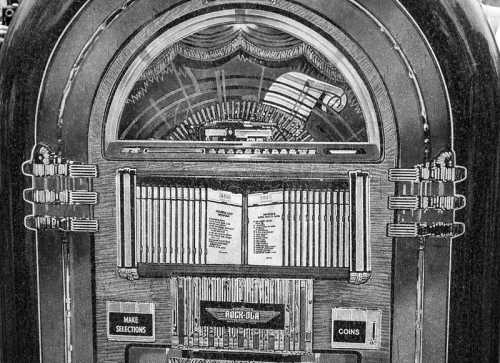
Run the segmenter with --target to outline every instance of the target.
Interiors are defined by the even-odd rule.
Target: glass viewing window
[[[161,153],[165,155],[178,153],[219,154],[263,154],[328,155],[380,153],[379,133],[376,114],[368,89],[347,56],[340,52],[332,42],[324,43],[308,28],[301,24],[256,15],[253,22],[238,23],[231,14],[214,19],[201,20],[178,31],[168,31],[155,39],[135,57],[119,82],[109,109],[105,136],[107,151],[113,153]]]

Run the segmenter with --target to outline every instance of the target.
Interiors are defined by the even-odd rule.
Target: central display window
[[[187,268],[192,273],[207,274],[207,268],[222,272],[231,264],[240,272],[251,272],[254,265],[261,272],[264,265],[267,270],[289,268],[297,273],[296,268],[303,269],[304,274],[318,274],[325,278],[337,277],[342,269],[349,271],[370,271],[369,182],[369,173],[358,171],[349,172],[343,177],[302,181],[291,179],[286,181],[233,178],[220,179],[149,176],[139,176],[134,169],[122,169],[117,172],[118,236],[118,267],[123,268],[135,268],[140,265],[160,266],[162,271],[173,274]]]

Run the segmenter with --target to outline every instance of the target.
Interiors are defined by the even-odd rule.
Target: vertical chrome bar
[[[195,340],[194,342],[195,337],[196,327],[196,283],[197,277],[192,277],[191,280],[191,286],[190,307],[191,312],[190,317],[190,327],[191,331],[189,339],[190,341],[190,345],[191,347],[195,346]]]
[[[183,278],[185,282],[185,310],[184,314],[185,318],[185,330],[184,337],[185,335],[184,344],[185,346],[190,347],[191,331],[190,332],[191,326],[191,276],[187,276]]]
[[[246,332],[247,328],[239,328],[240,333],[238,337],[239,338],[238,343],[238,349],[245,349],[245,344]],[[243,302],[249,301],[247,299],[247,288],[246,290],[247,284],[247,280],[245,277],[242,281],[241,288],[242,286],[243,292],[242,291]]]
[[[415,339],[415,348],[414,363],[422,363],[423,353],[423,333],[422,335],[424,319],[425,293],[425,238],[419,238],[418,262],[417,267],[417,281],[416,316]]]
[[[318,235],[319,241],[319,249],[320,247],[319,256],[319,264],[321,268],[327,266],[327,259],[329,251],[327,249],[327,245],[325,237],[326,237],[326,228],[325,197],[325,193],[323,189],[319,193],[319,212],[318,223],[319,237]]]
[[[344,221],[343,225],[344,231],[344,247],[345,261],[346,261],[345,265],[346,267],[351,265],[352,258],[351,239],[351,217],[350,212],[351,208],[350,203],[350,195],[349,188],[343,191],[344,198],[344,202],[343,206],[344,210]]]
[[[341,212],[340,196],[337,189],[332,189],[332,216],[333,220],[332,227],[332,235],[335,248],[336,246],[337,253],[334,257],[335,261],[337,267],[342,267],[345,265],[343,264],[344,254],[343,247],[341,239],[341,229],[339,228],[341,224],[340,221],[342,217]]]
[[[301,187],[301,200],[300,198],[301,206],[301,210],[300,233],[301,237],[300,254],[301,257],[299,266],[307,266],[307,243],[308,233],[307,235],[308,230],[307,225],[308,227],[308,209],[307,211],[308,203],[308,191]]]
[[[283,261],[282,266],[289,266],[289,261],[290,241],[288,233],[289,229],[289,205],[288,190],[283,186],[283,210],[282,214],[283,222],[283,232],[282,236],[283,240]]]
[[[212,294],[211,285],[211,278],[206,277],[208,278],[205,278],[205,300],[207,301],[211,301],[211,292]],[[212,337],[212,341],[210,341],[211,327],[207,326],[205,326],[205,345],[206,347],[213,346],[213,334]]]
[[[218,341],[217,345],[220,349],[224,347],[224,328],[219,326],[218,328],[217,326],[217,341]],[[216,280],[217,292],[217,301],[223,301],[222,286],[222,280],[219,276]]]
[[[305,329],[307,316],[306,314],[307,310],[307,306],[306,299],[307,298],[306,291],[305,281],[304,280],[300,280],[300,289],[299,291],[300,301],[299,305],[300,309],[300,326],[299,347],[300,351],[305,351]]]
[[[281,288],[281,284],[282,280],[280,279],[275,279],[274,282],[275,280],[274,286],[275,284],[274,293],[274,303],[279,305],[282,303],[281,298],[282,289]],[[283,337],[283,329],[281,328],[277,328],[279,329],[275,329],[275,339],[274,350],[278,351],[282,351],[281,345],[282,347]]]
[[[332,194],[331,189],[327,189],[325,193],[325,211],[326,215],[325,220],[326,226],[325,237],[327,250],[327,254],[326,267],[336,267],[336,259],[337,249],[334,242],[333,235],[333,215],[332,213],[333,209],[332,205],[333,203],[332,198]]]
[[[191,233],[192,225],[192,217],[191,212],[192,214],[191,197],[191,187],[184,187],[183,190],[184,201],[183,202],[184,208],[183,212],[184,226],[184,233],[183,231],[185,250],[184,255],[185,263],[190,264],[192,263],[193,252],[192,245],[192,231]]]
[[[352,223],[351,228],[355,230],[355,234],[351,234],[353,248],[356,254],[352,256],[353,263],[352,270],[357,271],[365,271],[365,248],[364,244],[365,240],[365,217],[364,219],[365,211],[364,199],[365,197],[364,193],[363,178],[361,173],[352,173],[354,176],[355,187],[350,189],[356,194],[351,199],[351,210],[355,216],[351,214],[351,219],[355,217],[356,224]],[[353,206],[355,207],[353,212]]]
[[[219,348],[223,348],[223,340],[222,327],[216,327],[216,333],[215,346]],[[222,301],[222,297],[221,280],[220,278],[215,278],[215,282],[216,290],[215,288],[216,296],[216,301]]]
[[[218,301],[218,289],[217,278],[211,278],[211,297],[210,301]],[[215,326],[217,327],[212,327],[213,331],[213,347],[218,348],[219,346],[218,331],[219,327]]]
[[[193,196],[193,204],[192,208],[193,214],[193,244],[194,248],[193,255],[193,263],[198,264],[200,263],[200,252],[201,254],[200,247],[200,190],[197,186],[192,188]]]
[[[135,224],[134,231],[134,242],[135,266],[141,259],[141,235],[142,231],[141,214],[141,187],[138,185],[136,175],[134,179],[135,188],[134,199],[134,211],[135,215],[134,226]]]
[[[115,190],[117,211],[116,214],[117,245],[117,267],[125,267],[124,260],[124,253],[125,245],[123,229],[123,206],[122,202],[123,194],[123,188],[122,175],[123,173],[120,169],[115,176],[115,184],[116,188]]]
[[[201,277],[202,283],[202,301],[206,301],[208,300],[207,296],[208,292],[208,282],[206,277]],[[201,346],[204,347],[208,347],[208,329],[206,325],[202,326],[202,335]]]
[[[267,349],[271,351],[275,350],[276,337],[276,333],[275,329],[268,329],[268,334]],[[269,279],[269,294],[268,292],[269,298],[269,303],[271,304],[275,304],[274,296],[275,292],[275,287],[274,285],[275,279]]]
[[[149,186],[147,188],[147,262],[150,263],[152,262],[153,250],[153,231],[154,227],[153,212],[153,187]]]
[[[190,300],[189,298],[190,306],[190,316],[189,314],[190,321],[190,327],[189,342],[191,347],[195,346],[194,345],[194,341],[195,321],[194,322],[195,314],[195,283],[196,277],[191,277],[190,280]]]
[[[239,297],[239,302],[244,302],[245,300],[245,279],[243,278],[238,278],[238,285],[239,293],[238,291]],[[238,337],[237,339],[238,349],[243,349],[244,343],[244,330],[242,327],[238,327]]]
[[[295,279],[290,279],[289,282],[289,297],[290,313],[291,311],[290,318],[290,351],[295,351],[295,338],[296,330],[295,297]]]
[[[132,181],[133,177],[130,172],[123,172],[122,174],[123,190],[122,199],[123,205],[123,222],[122,220],[123,225],[122,230],[124,233],[124,247],[125,245],[124,254],[125,254],[124,258],[125,266],[128,267],[135,267],[133,255],[136,253],[133,249],[133,240],[135,236],[132,235],[133,228],[132,201],[132,194],[133,196],[132,188],[135,188]]]
[[[152,241],[151,262],[156,263],[159,261],[159,256],[158,252],[159,248],[159,207],[159,193],[158,186],[153,186],[152,189],[153,194],[152,195],[152,225],[153,223],[152,234],[153,236]]]
[[[370,225],[369,214],[370,210],[369,205],[369,174],[360,171],[350,172],[350,238],[352,254],[351,259],[351,271],[367,272],[371,270],[371,251],[369,237]]]
[[[188,296],[189,290],[189,282],[187,277],[182,277],[184,289],[183,290],[183,324],[184,328],[183,337],[183,345],[185,346],[189,346],[189,312],[189,294]]]
[[[343,190],[344,200],[344,221],[343,225],[344,231],[344,250],[345,256],[346,266],[351,266],[353,256],[352,255],[351,230],[351,224],[350,209],[351,209],[350,202],[350,194],[349,189]]]
[[[231,295],[231,301],[236,303],[237,299],[237,285],[235,277],[230,279]],[[233,327],[231,327],[230,332],[230,338],[231,342],[230,345],[232,349],[236,349],[237,347],[237,328]]]
[[[300,336],[301,332],[300,327],[300,280],[294,280],[294,323],[295,327],[294,346],[294,350],[296,351],[300,351]]]
[[[207,262],[207,223],[207,191],[206,187],[201,187],[201,191],[200,226],[200,245],[202,253],[201,254],[201,263],[206,264]]]
[[[215,282],[216,284],[216,301],[222,301],[222,293],[221,278],[216,278]],[[217,342],[216,346],[220,348],[224,347],[223,346],[223,328],[221,327],[217,327],[217,337],[216,342]]]
[[[190,231],[189,241],[191,246],[191,250],[190,263],[196,263],[197,257],[196,259],[197,254],[196,235],[196,228],[195,230],[196,222],[195,207],[196,203],[195,198],[195,187],[189,187],[189,214],[190,226],[189,233]]]
[[[259,346],[258,342],[258,338],[257,329],[253,328],[252,328],[250,332],[250,348],[254,350],[258,350],[258,346]],[[258,281],[255,277],[252,280],[252,296],[250,302],[255,303],[259,302],[258,301]]]
[[[294,322],[293,307],[293,280],[290,279],[286,281],[286,285],[287,293],[286,298],[285,323],[285,334],[286,332],[285,341],[285,351],[293,351]]]
[[[194,333],[194,346],[199,348],[200,344],[200,293],[201,283],[200,278],[197,277],[195,280],[194,287],[195,294],[194,299],[195,320],[194,327],[195,332]]]
[[[181,203],[181,213],[180,215],[182,228],[180,230],[182,251],[181,252],[181,263],[188,263],[188,255],[189,251],[188,250],[189,246],[188,241],[188,228],[189,220],[188,216],[187,189],[186,187],[179,187],[181,195],[180,199]]]
[[[158,222],[159,226],[159,247],[160,245],[159,254],[159,258],[158,262],[163,264],[165,261],[165,234],[166,236],[165,229],[165,203],[166,205],[165,196],[165,186],[159,186],[159,218]]]
[[[178,263],[177,256],[177,218],[177,204],[176,187],[171,185],[170,188],[170,198],[171,196],[170,205],[170,212],[171,216],[170,225],[170,245],[171,263]]]
[[[289,234],[290,256],[290,266],[296,266],[296,233],[295,212],[296,208],[295,197],[295,190],[288,190],[289,200],[289,231],[288,236]]]
[[[288,298],[288,288],[287,290],[288,282],[284,279],[280,279],[280,291],[279,296],[280,300],[280,304],[282,304],[284,308],[284,324],[283,329],[281,333],[280,350],[283,351],[287,351],[287,337],[289,333],[289,319],[288,302],[287,304]]]
[[[177,331],[178,323],[178,313],[177,315],[178,307],[178,295],[177,278],[173,276],[170,280],[170,290],[172,301],[172,336],[173,344],[174,346],[178,344],[178,329]]]
[[[370,177],[368,173],[361,173],[360,177],[362,184],[361,190],[362,196],[362,203],[363,207],[362,220],[363,221],[362,226],[363,232],[362,239],[363,259],[363,271],[371,271],[371,255],[370,232],[371,228],[370,227]]]
[[[185,300],[184,281],[184,277],[177,277],[178,287],[178,312],[177,310],[178,318],[178,330],[179,344],[184,346],[185,342]]]
[[[248,302],[252,302],[253,285],[253,281],[249,278],[246,278],[246,296],[245,301]],[[248,326],[246,329],[245,327],[244,346],[245,349],[250,349],[251,345],[251,330]]]
[[[370,214],[371,212],[370,192],[370,175],[366,172],[363,177],[363,183],[364,213],[363,217],[364,225],[364,250],[366,254],[365,259],[365,271],[372,271],[372,266],[371,262],[372,258],[371,249],[371,219]]]
[[[222,346],[223,344],[224,349],[228,349],[229,347],[229,335],[228,328],[226,325],[223,329]],[[226,302],[228,301],[227,290],[227,285],[226,278],[221,278],[222,296],[222,301]]]
[[[337,237],[337,241],[339,252],[339,267],[348,267],[350,264],[346,264],[346,255],[344,239],[344,202],[343,198],[344,196],[341,190],[337,189],[335,192],[336,198],[337,222],[336,220]]]
[[[265,292],[264,279],[260,278],[259,281],[259,303],[264,303],[265,301]],[[258,329],[258,333],[259,337],[258,339],[259,343],[259,350],[262,351],[265,349],[264,346],[264,329]]]
[[[313,322],[313,280],[309,279],[310,280],[306,280],[306,288],[307,292],[306,309],[307,313],[306,330],[305,334],[306,340],[306,352],[312,352],[313,332],[313,326],[312,328]]]
[[[215,301],[215,295],[213,283],[214,282],[214,278],[209,278],[208,283],[208,301]],[[214,328],[215,327],[211,326],[208,329],[208,345],[209,347],[213,347],[215,346],[214,341]]]
[[[141,184],[141,261],[139,261],[144,263],[147,262],[147,228],[148,224],[147,219],[147,187]]]
[[[200,235],[200,191],[199,187],[194,187],[193,190],[194,195],[193,216],[193,244],[195,249],[194,256],[194,263],[198,264],[202,263],[200,258],[201,256]]]
[[[179,201],[180,197],[180,189],[176,184],[173,188],[174,192],[174,213],[175,221],[173,233],[175,236],[174,245],[174,251],[175,251],[174,255],[175,263],[182,263],[181,255],[182,251],[181,241],[182,241],[182,224],[181,218],[182,220],[181,207],[181,202]]]
[[[320,232],[322,225],[321,226],[320,207],[320,192],[317,190],[315,190],[314,193],[313,213],[314,217],[312,224],[313,224],[314,234],[314,254],[313,252],[314,259],[313,266],[321,266],[320,261],[323,257],[324,253],[323,247],[320,240]]]
[[[266,278],[264,280],[264,303],[269,305],[270,301],[270,280]],[[264,350],[269,350],[269,341],[270,329],[266,328],[265,330],[264,328]]]
[[[307,261],[306,266],[313,266],[314,260],[315,245],[314,236],[314,195],[314,191],[309,189],[307,192],[307,251],[306,255]]]
[[[295,190],[288,190],[288,200],[290,204],[288,208],[289,214],[288,235],[290,236],[289,240],[290,246],[290,266],[296,266],[295,262],[297,253],[296,236],[295,213],[296,209],[295,198]]]
[[[165,227],[165,263],[172,263],[172,225],[171,190],[170,186],[165,186],[165,218],[164,223]]]
[[[285,280],[281,279],[279,279],[278,298],[278,304],[285,306],[284,305],[284,301],[285,287],[284,289],[285,284]],[[284,326],[279,332],[279,343],[278,350],[280,351],[284,351],[284,335],[285,331]]]
[[[65,363],[71,363],[72,359],[72,328],[71,324],[72,320],[71,293],[71,261],[70,244],[68,240],[68,236],[64,235],[62,239],[62,259],[63,281],[64,313],[65,317],[64,322],[65,332],[64,336],[65,354]]]

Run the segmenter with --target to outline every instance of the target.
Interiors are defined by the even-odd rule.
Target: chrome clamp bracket
[[[466,204],[466,200],[464,196],[456,193],[455,188],[457,183],[466,179],[467,175],[466,167],[455,165],[455,154],[451,151],[444,151],[431,161],[418,165],[413,168],[394,168],[389,170],[388,179],[397,184],[397,195],[388,197],[388,209],[397,210],[397,223],[387,224],[387,235],[391,237],[436,237],[451,238],[459,236],[464,233],[464,224],[455,222],[455,211],[464,208]]]
[[[69,232],[98,232],[98,222],[93,217],[93,206],[98,203],[98,194],[92,190],[92,179],[98,176],[97,165],[89,164],[68,160],[53,152],[48,145],[38,144],[33,148],[31,159],[23,163],[22,168],[23,174],[31,177],[32,183],[31,187],[24,190],[23,195],[24,200],[32,205],[32,214],[25,217],[25,227],[32,230],[59,230]]]

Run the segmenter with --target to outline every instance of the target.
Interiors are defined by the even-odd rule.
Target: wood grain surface
[[[157,343],[170,344],[170,328],[171,324],[169,290],[169,282],[167,278],[144,278],[134,281],[129,281],[118,277],[116,269],[117,257],[115,189],[115,171],[121,167],[136,167],[139,175],[164,172],[171,176],[173,166],[168,163],[147,164],[109,162],[101,159],[99,163],[101,175],[93,186],[100,196],[99,206],[95,210],[95,217],[100,221],[100,232],[95,235],[96,320],[98,361],[119,361],[123,358],[125,343],[108,341],[106,331],[106,301],[125,301],[154,302],[156,309],[156,329]],[[387,160],[380,164],[363,165],[362,170],[369,170],[372,177],[371,190],[371,209],[372,277],[367,283],[360,285],[352,285],[343,281],[314,281],[313,349],[330,350],[331,328],[331,309],[335,307],[352,307],[382,310],[382,348],[378,351],[364,351],[363,357],[373,359],[388,359],[390,336],[391,276],[392,240],[385,236],[387,223],[392,220],[392,212],[387,209],[387,195],[393,194],[393,185],[387,181],[387,170],[393,164]],[[220,169],[212,168],[203,163],[186,167],[186,174],[195,172],[220,174]],[[341,174],[359,168],[361,165],[337,165],[336,170],[329,175]],[[260,174],[270,167],[266,165],[252,165],[252,171]],[[234,172],[226,170],[235,168],[241,171],[243,166],[225,165],[224,174]],[[324,174],[326,170],[310,170],[311,176],[319,173]],[[290,172],[299,170],[305,166],[289,166]],[[173,174],[184,175],[183,171],[175,168]],[[282,168],[274,169],[276,173],[287,173]]]
[[[387,197],[394,194],[394,185],[388,182],[387,171],[396,165],[397,153],[396,127],[390,101],[380,76],[364,53],[338,29],[329,23],[335,37],[355,60],[372,92],[372,96],[377,108],[381,131],[383,155],[380,161],[367,163],[279,163],[270,161],[261,163],[239,162],[154,161],[134,160],[105,160],[103,125],[106,118],[106,106],[115,81],[127,62],[126,58],[119,56],[106,74],[97,93],[90,121],[89,138],[89,162],[98,164],[100,173],[93,187],[100,195],[99,205],[95,209],[95,218],[99,220],[100,230],[95,236],[95,278],[97,362],[122,362],[124,357],[126,342],[108,341],[106,331],[106,301],[125,301],[154,302],[156,309],[156,344],[170,344],[171,302],[169,295],[169,278],[144,278],[134,281],[128,281],[118,277],[116,267],[117,261],[115,175],[118,168],[136,168],[138,175],[158,175],[183,177],[200,176],[211,178],[243,177],[263,181],[267,178],[281,178],[292,177],[301,179],[343,177],[351,170],[369,171],[371,178],[370,209],[372,261],[372,276],[366,284],[352,285],[344,281],[314,281],[313,350],[331,350],[331,310],[335,307],[378,309],[382,311],[382,340],[380,349],[360,351],[364,362],[389,362],[390,349],[392,240],[386,236],[386,224],[393,220],[393,212],[387,209]],[[127,46],[136,48],[145,41],[151,31],[146,29]],[[300,15],[306,17],[311,15],[300,10]],[[124,55],[131,54],[128,50]]]

